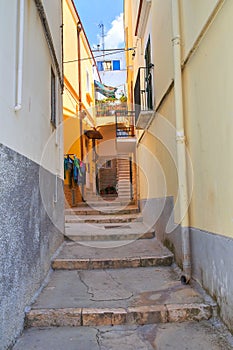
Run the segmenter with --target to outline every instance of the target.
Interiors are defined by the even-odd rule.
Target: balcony
[[[104,102],[98,101],[95,106],[96,110],[96,120],[97,126],[115,124],[115,113],[121,110],[124,114],[127,110],[127,105],[128,104],[117,101],[110,101]]]
[[[147,67],[139,67],[137,77],[134,89],[135,115],[135,123],[137,129],[146,129],[149,124],[153,118],[155,113],[153,109],[153,93],[152,78],[152,74],[153,64],[151,64]]]
[[[125,109],[126,110],[119,110],[115,112],[116,135],[116,147],[117,151],[119,154],[128,153],[133,153],[135,150],[136,146],[135,125],[135,113],[136,112]]]

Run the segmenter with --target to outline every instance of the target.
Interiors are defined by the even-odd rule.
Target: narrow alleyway
[[[144,225],[142,216],[135,204],[128,205],[118,199],[112,204],[103,200],[66,210],[66,241],[52,264],[53,271],[47,284],[26,314],[25,321],[26,329],[13,350],[44,350],[49,349],[86,350],[109,349],[136,350],[169,349],[179,350],[184,349],[192,350],[197,349],[232,349],[221,329],[217,330],[213,324],[213,317],[216,313],[215,304],[200,290],[193,285],[184,285],[180,283],[179,272],[173,263],[173,255],[156,239],[154,231]]]

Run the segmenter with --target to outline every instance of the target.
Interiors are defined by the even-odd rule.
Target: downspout
[[[191,277],[191,253],[190,244],[189,223],[189,219],[187,211],[188,207],[188,194],[187,183],[186,160],[186,148],[185,143],[184,122],[183,99],[182,79],[181,60],[181,49],[180,26],[179,0],[172,0],[172,13],[173,35],[173,40],[172,38],[173,46],[174,72],[174,84],[175,104],[176,126],[176,137],[178,169],[178,176],[179,192],[180,204],[179,202],[181,216],[185,215],[181,219],[181,229],[182,251],[183,274],[181,277],[181,283],[188,283]]]
[[[19,3],[19,12],[20,10],[19,17],[19,34],[18,39],[19,37],[18,48],[18,57],[17,78],[17,83],[16,100],[16,104],[14,108],[15,112],[21,110],[22,106],[22,93],[23,73],[23,63],[24,43],[24,22],[25,4],[25,0],[20,0]]]
[[[80,131],[80,142],[81,160],[83,161],[84,154],[83,145],[83,125],[81,111],[82,113],[82,96],[81,75],[81,50],[80,46],[81,42],[80,41],[80,37],[82,29],[82,25],[79,21],[77,24],[77,32],[78,58],[78,76],[79,82],[78,80],[79,93],[78,91],[79,97],[79,104],[78,109],[79,113]],[[84,201],[84,185],[82,182],[81,187],[82,201]]]

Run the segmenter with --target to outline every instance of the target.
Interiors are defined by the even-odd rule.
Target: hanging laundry
[[[78,183],[80,175],[81,177],[82,175],[80,165],[80,161],[75,155],[74,160],[74,167],[73,172],[74,182],[77,183]]]
[[[85,163],[81,161],[80,163],[81,177],[79,179],[80,183],[79,181],[79,184],[84,184],[85,186],[86,182],[86,165]]]
[[[115,87],[108,86],[103,84],[98,81],[94,80],[95,91],[100,93],[106,97],[110,97],[115,98],[115,93],[117,90],[117,88]]]
[[[64,179],[66,179],[66,173],[68,169],[68,160],[65,156],[64,161]]]
[[[66,155],[64,159],[64,178],[65,180],[67,176],[67,172],[68,170],[68,175],[69,187],[72,188],[73,169],[73,161],[70,157],[70,155]]]
[[[64,159],[64,177],[66,180],[67,174],[67,170],[68,172],[69,187],[72,188],[73,186],[73,182],[76,184],[81,185],[85,185],[86,183],[86,164],[82,161],[77,158],[75,154],[73,159],[69,157],[71,156],[67,155]]]

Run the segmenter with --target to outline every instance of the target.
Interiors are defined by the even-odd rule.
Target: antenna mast
[[[105,41],[104,37],[105,37],[104,25],[105,24],[101,23],[99,24],[99,28],[101,28],[101,32],[102,44],[103,57],[103,61],[105,61]]]

